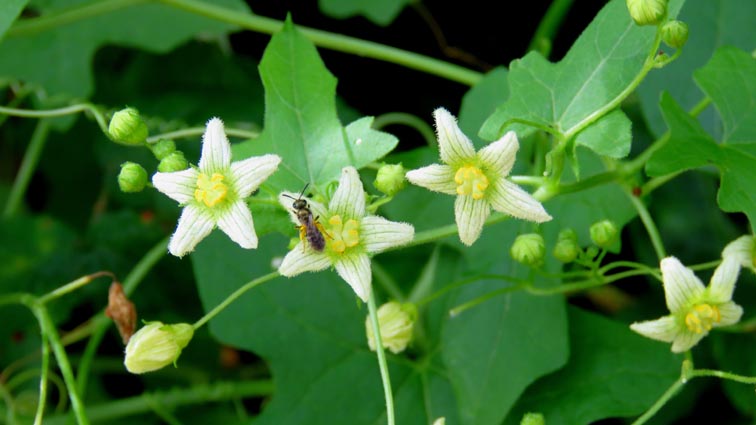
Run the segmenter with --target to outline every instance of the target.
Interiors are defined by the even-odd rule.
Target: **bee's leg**
[[[316,227],[321,233],[325,234],[328,238],[333,239],[333,237],[327,232],[322,224],[318,221],[319,217],[319,216],[315,218],[314,223]]]
[[[302,243],[302,250],[304,253],[306,244],[305,242],[306,234],[306,230],[305,226],[298,226],[299,230],[299,234],[300,240]]]

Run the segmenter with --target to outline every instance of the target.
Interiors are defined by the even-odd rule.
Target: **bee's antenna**
[[[289,197],[288,198],[296,200],[297,199],[287,194],[283,193],[281,195],[285,197]]]
[[[300,193],[300,197],[301,199],[305,191],[309,185],[309,181],[308,184],[307,182]]]

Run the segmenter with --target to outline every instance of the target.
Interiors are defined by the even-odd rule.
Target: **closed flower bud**
[[[393,196],[404,188],[406,180],[405,179],[405,175],[406,171],[401,164],[383,164],[379,169],[375,180],[373,184],[381,192],[389,196]]]
[[[148,180],[148,176],[146,170],[139,164],[132,162],[126,162],[121,165],[121,169],[118,178],[118,183],[121,191],[128,193],[133,193],[142,191],[145,187]]]
[[[627,7],[631,17],[639,25],[655,25],[661,22],[666,14],[667,0],[626,0]]]
[[[614,242],[618,235],[618,230],[615,224],[609,220],[604,220],[593,224],[590,228],[590,236],[592,240],[598,247],[605,248],[609,246]]]
[[[146,142],[148,134],[148,130],[147,126],[140,116],[138,111],[133,108],[126,108],[115,113],[112,118],[109,125],[108,131],[111,138],[115,142],[127,145],[140,145]]]
[[[668,45],[674,48],[678,49],[684,46],[688,38],[688,34],[689,32],[687,24],[681,21],[673,20],[666,23],[662,28],[662,40]]]
[[[150,148],[154,155],[159,161],[164,159],[176,150],[176,146],[174,140],[162,139],[156,143],[149,145]]]
[[[531,413],[529,412],[524,415],[519,425],[545,425],[545,420],[543,414],[539,413]]]
[[[189,165],[182,151],[174,151],[160,161],[158,165],[158,171],[165,173],[180,171],[187,169]]]
[[[126,352],[124,364],[129,372],[136,374],[144,373],[160,369],[172,363],[175,364],[183,349],[192,338],[194,329],[190,324],[179,324],[167,325],[160,322],[150,322],[136,332],[130,339],[126,347]]]
[[[575,260],[581,251],[580,247],[577,241],[577,233],[573,230],[568,228],[562,230],[559,234],[556,244],[553,251],[553,256],[562,263],[569,263]]]
[[[540,234],[532,233],[531,234],[519,235],[515,240],[510,250],[510,253],[513,259],[520,263],[530,266],[539,266],[543,261],[545,254],[545,245],[543,237]]]
[[[413,338],[413,331],[414,323],[417,318],[417,310],[413,303],[401,304],[395,301],[391,301],[382,305],[378,310],[377,313],[383,347],[389,349],[392,353],[396,354],[404,351]],[[375,336],[373,331],[373,327],[369,317],[367,317],[365,325],[369,348],[374,351],[376,350]]]

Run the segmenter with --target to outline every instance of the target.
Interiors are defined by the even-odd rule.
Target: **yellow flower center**
[[[467,165],[458,169],[455,175],[455,181],[457,184],[457,193],[460,195],[471,195],[476,200],[482,199],[489,184],[488,179],[479,168],[471,165]]]
[[[339,215],[335,215],[330,218],[328,222],[329,224],[327,239],[330,237],[328,245],[332,251],[342,255],[346,250],[359,244],[359,222],[351,218],[344,223]]]
[[[224,177],[221,173],[213,173],[212,177],[208,177],[207,174],[200,173],[197,179],[196,189],[194,194],[195,198],[198,202],[203,202],[206,206],[211,207],[215,206],[225,198],[228,190],[227,184],[223,183]]]
[[[721,321],[721,315],[719,309],[715,306],[704,303],[692,307],[685,317],[685,323],[689,330],[698,334],[710,331],[713,325]]]

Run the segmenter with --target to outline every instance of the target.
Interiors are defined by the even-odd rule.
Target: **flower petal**
[[[727,302],[718,306],[717,306],[719,310],[721,319],[720,322],[715,324],[714,327],[722,327],[732,325],[739,322],[742,316],[743,312],[742,307],[738,305],[733,302]]]
[[[284,191],[278,197],[279,202],[288,212],[293,223],[294,223],[298,226],[301,224],[297,216],[296,211],[293,207],[293,203],[302,196],[300,193],[295,193]],[[320,217],[325,217],[327,213],[327,210],[323,204],[303,197],[307,201],[307,205],[313,215],[314,220]]]
[[[488,169],[497,173],[502,177],[506,176],[510,173],[516,158],[516,154],[519,148],[519,143],[515,132],[509,131],[501,138],[485,147],[478,152],[478,157],[482,164]]]
[[[210,233],[215,226],[215,219],[206,210],[194,205],[187,205],[183,210],[178,222],[177,228],[171,238],[168,247],[170,253],[175,256],[182,257],[193,250],[200,241]]]
[[[754,237],[749,235],[744,235],[726,245],[722,253],[722,258],[732,257],[736,258],[740,262],[741,266],[746,267],[756,272],[753,255],[754,243]]]
[[[490,213],[490,205],[485,199],[475,200],[470,196],[459,195],[455,202],[455,217],[458,228],[459,237],[464,244],[469,246],[473,244],[479,237],[486,219]]]
[[[721,264],[717,267],[711,279],[710,284],[708,289],[709,293],[709,300],[716,303],[723,303],[731,301],[736,282],[741,268],[740,261],[737,257],[732,256],[728,256],[723,259]]]
[[[649,338],[665,342],[672,342],[679,331],[674,316],[665,316],[655,320],[639,322],[634,323],[630,325],[631,330]]]
[[[199,163],[199,168],[203,173],[210,174],[217,172],[223,173],[231,164],[231,147],[224,130],[223,122],[218,118],[213,118],[208,121],[203,137],[201,157]]]
[[[331,214],[338,214],[343,216],[344,220],[349,219],[361,219],[365,214],[365,193],[356,168],[350,166],[342,168],[342,174],[339,183],[339,185],[332,198],[329,205],[329,210]]]
[[[253,220],[250,210],[245,202],[241,200],[238,200],[221,213],[217,223],[218,227],[225,233],[235,242],[245,249],[252,249],[257,248],[258,240],[255,232]]]
[[[338,274],[351,286],[354,291],[363,301],[367,302],[371,291],[371,273],[370,260],[366,254],[356,254],[354,255],[345,255],[335,262],[335,267]]]
[[[531,195],[515,184],[503,178],[496,180],[491,188],[487,198],[491,205],[495,210],[512,216],[518,218],[539,223],[551,220],[552,218],[545,210],[542,204]]]
[[[392,247],[403,245],[412,241],[414,234],[414,228],[411,224],[390,221],[382,217],[376,216],[367,216],[360,222],[360,240],[362,244],[369,253],[377,253]]]
[[[253,157],[231,164],[231,175],[236,193],[241,198],[246,198],[266,180],[272,173],[276,171],[281,159],[278,155],[269,154],[257,157]]]
[[[691,332],[686,329],[678,334],[674,340],[670,351],[677,353],[681,353],[689,350],[708,334],[708,332],[702,333],[697,333]]]
[[[194,198],[194,194],[197,185],[198,171],[192,168],[176,172],[164,173],[158,172],[153,175],[152,182],[156,189],[183,205],[187,203]]]
[[[300,241],[284,258],[279,268],[279,272],[284,276],[291,277],[306,272],[314,272],[322,270],[330,266],[331,264],[330,260],[324,252],[319,252],[302,246],[303,242]]]
[[[702,295],[705,289],[703,284],[695,275],[692,270],[685,267],[676,257],[671,256],[663,259],[660,263],[667,306],[672,313],[675,313],[685,306],[689,301]]]
[[[457,185],[454,179],[454,169],[448,165],[435,164],[407,172],[406,177],[411,183],[425,188],[434,191],[456,196],[456,191]]]
[[[444,108],[439,108],[434,111],[434,115],[441,160],[445,163],[451,165],[459,165],[464,162],[472,161],[475,156],[475,150],[473,145],[469,138],[463,134],[458,125],[455,117]]]

